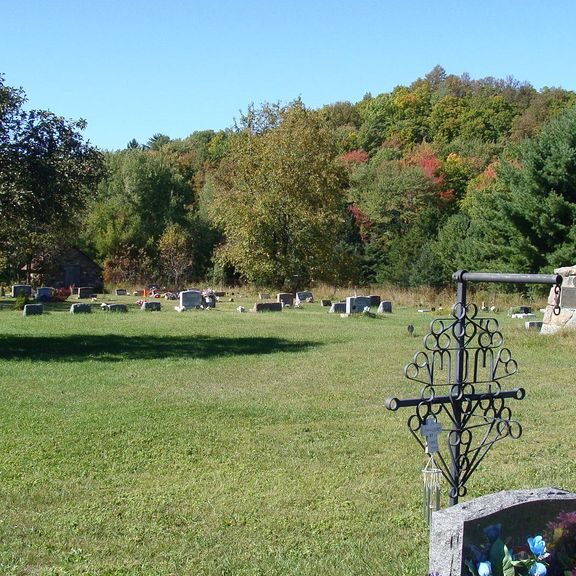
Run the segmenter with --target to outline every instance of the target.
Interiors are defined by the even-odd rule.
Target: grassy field
[[[128,314],[69,315],[67,304],[34,318],[0,306],[0,575],[331,575],[425,575],[427,567],[427,529],[421,513],[421,470],[426,460],[405,426],[408,411],[388,412],[383,405],[386,396],[416,396],[418,388],[403,377],[403,367],[421,347],[431,316],[417,312],[416,306],[395,304],[393,315],[342,319],[316,304],[277,313],[237,314],[236,305],[251,306],[255,299],[237,299],[211,310],[176,313],[168,302],[159,313],[140,312],[133,304]],[[501,489],[554,486],[576,491],[576,382],[574,376],[575,333],[545,337],[523,329],[523,322],[498,314],[506,344],[519,364],[519,373],[504,386],[525,386],[527,399],[509,404],[525,430],[520,440],[497,443],[468,485],[470,498]],[[406,325],[415,325],[415,338],[408,335]],[[116,297],[115,301],[133,302],[135,298]]]

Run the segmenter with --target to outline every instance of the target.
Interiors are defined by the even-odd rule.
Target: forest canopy
[[[514,80],[450,75],[438,65],[424,77],[376,96],[367,93],[358,103],[339,101],[311,110],[300,101],[251,105],[231,129],[197,131],[182,140],[156,133],[144,144],[128,138],[125,150],[100,152],[82,140],[83,121],[72,122],[43,111],[24,112],[24,91],[0,84],[0,211],[2,224],[0,269],[7,278],[40,249],[71,241],[103,265],[106,283],[156,281],[177,289],[196,279],[213,283],[250,282],[256,285],[292,289],[318,281],[340,285],[390,282],[404,286],[443,286],[456,268],[541,273],[576,262],[576,93],[559,88],[534,89],[530,84]]]

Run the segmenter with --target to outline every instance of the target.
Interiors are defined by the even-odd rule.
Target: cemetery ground
[[[421,471],[426,459],[405,426],[408,413],[386,411],[384,401],[387,396],[410,397],[419,392],[403,375],[403,368],[420,349],[433,313],[417,313],[417,306],[395,306],[392,314],[343,318],[314,303],[276,313],[236,313],[238,303],[249,307],[255,300],[220,303],[213,310],[176,313],[172,303],[162,301],[162,312],[143,312],[133,305],[134,297],[117,297],[116,301],[130,303],[128,314],[68,314],[69,305],[47,306],[44,315],[27,317],[0,305],[0,573],[4,575],[292,575],[426,575],[429,531],[422,517]],[[468,484],[470,498],[501,490],[553,486],[576,491],[576,383],[574,377],[575,332],[544,336],[524,328],[524,322],[500,312],[495,315],[520,370],[505,385],[526,387],[526,399],[507,404],[524,428],[521,439],[497,442]],[[407,333],[409,323],[415,327],[414,337]]]

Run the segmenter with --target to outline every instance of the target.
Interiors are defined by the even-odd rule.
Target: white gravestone
[[[179,305],[174,308],[178,311],[181,312],[186,310],[199,308],[203,303],[203,299],[202,292],[197,290],[188,290],[180,292],[179,297]]]
[[[362,313],[366,307],[370,309],[371,301],[370,297],[363,296],[359,296],[353,297],[346,297],[346,314]]]

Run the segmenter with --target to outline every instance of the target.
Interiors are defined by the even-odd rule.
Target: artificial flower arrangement
[[[526,547],[515,549],[509,549],[502,538],[501,533],[501,524],[490,525],[483,530],[487,540],[487,544],[481,547],[472,546],[468,548],[465,563],[468,570],[467,576],[576,576],[576,512],[561,512],[554,521],[549,523],[544,537],[540,535],[528,538]]]

